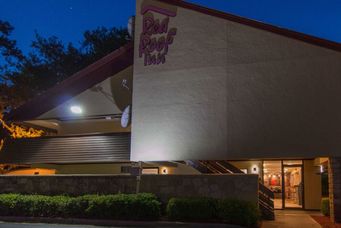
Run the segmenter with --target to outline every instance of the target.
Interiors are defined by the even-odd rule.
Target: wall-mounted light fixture
[[[259,169],[258,165],[255,164],[251,166],[251,173],[254,174],[259,174]]]
[[[168,170],[167,167],[162,167],[161,170],[161,174],[168,174]]]

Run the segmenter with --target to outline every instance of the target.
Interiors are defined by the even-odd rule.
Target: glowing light
[[[254,174],[259,174],[259,167],[255,164],[253,165],[252,165],[251,169],[251,173]]]
[[[165,167],[164,166],[161,170],[161,174],[168,174],[168,169]]]
[[[320,165],[320,173],[323,173],[324,171],[323,165]]]
[[[33,128],[27,128],[11,123],[12,124],[8,124],[3,120],[3,116],[0,112],[0,129],[2,128],[7,130],[12,138],[14,139],[21,138],[30,138],[39,137],[43,135],[44,133],[45,132],[41,130],[37,130]],[[4,144],[4,139],[2,138],[0,138],[0,152]]]
[[[72,113],[77,114],[81,114],[82,112],[82,108],[79,106],[71,106],[70,109]]]

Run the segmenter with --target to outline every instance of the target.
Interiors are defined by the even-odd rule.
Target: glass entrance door
[[[284,202],[285,208],[302,208],[303,204],[303,191],[302,170],[302,165],[287,165],[283,164],[284,172]]]
[[[282,161],[264,161],[263,164],[263,182],[266,187],[270,189],[274,192],[274,208],[277,209],[281,209],[283,208],[283,204],[282,199],[283,199],[282,192]]]
[[[292,208],[303,208],[303,160],[275,160],[271,161],[263,161],[263,184],[274,192],[274,205],[275,209]]]

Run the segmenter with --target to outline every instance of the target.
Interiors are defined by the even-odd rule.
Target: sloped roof
[[[341,51],[341,43],[336,42],[320,38],[310,35],[283,28],[250,19],[231,14],[216,10],[208,8],[194,4],[181,0],[157,0],[157,1],[173,5],[198,12],[208,15],[224,19],[241,24],[263,30],[298,40],[308,43],[337,51]]]
[[[129,42],[128,44],[116,50],[68,78],[45,92],[35,97],[22,105],[5,116],[5,120],[16,121],[32,120],[46,112],[63,103],[78,94],[125,69],[133,64],[133,42]]]
[[[120,71],[133,64],[133,42],[131,42],[126,45],[118,49],[82,70],[73,75],[59,84],[34,98],[5,116],[5,119],[10,120],[20,121],[33,119],[68,100],[69,99],[102,81]],[[205,14],[245,25],[277,34],[290,38],[302,41],[308,43],[337,51],[341,51],[341,43],[336,42],[324,39],[272,25],[231,14],[208,8],[180,0],[157,0],[157,1],[173,5]]]

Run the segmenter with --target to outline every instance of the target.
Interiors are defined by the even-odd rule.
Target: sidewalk
[[[263,221],[262,228],[297,228],[320,228],[321,226],[314,220],[310,217],[310,214],[316,215],[320,215],[320,213],[318,212],[303,211],[297,210],[279,210],[275,211],[276,215],[275,214],[276,218],[275,221]]]

